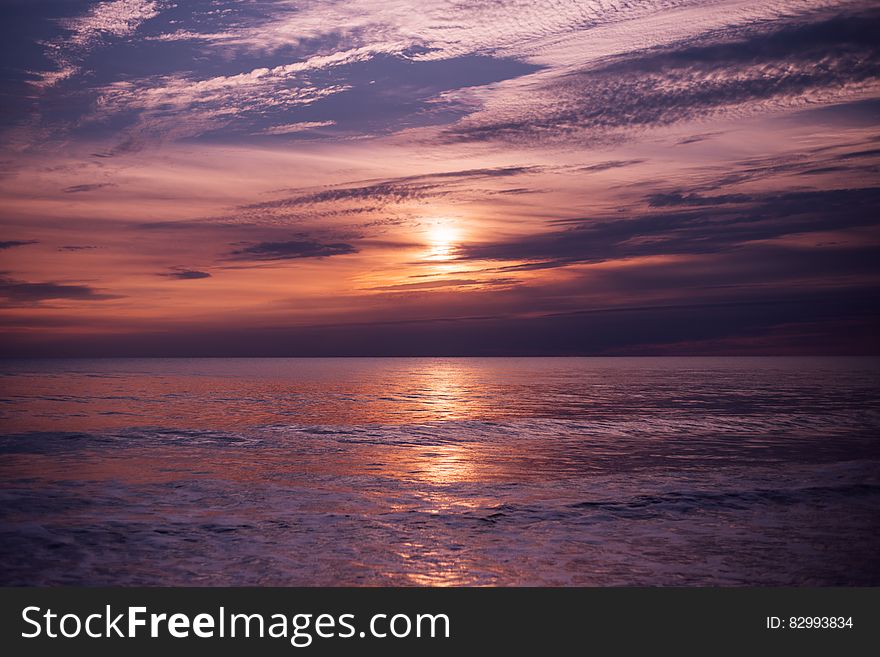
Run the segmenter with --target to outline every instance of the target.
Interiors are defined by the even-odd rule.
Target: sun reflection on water
[[[432,421],[444,421],[479,417],[481,412],[486,410],[484,396],[479,389],[480,373],[478,369],[450,359],[433,359],[420,363],[412,369],[405,372],[403,383],[422,411],[419,415],[425,419]]]

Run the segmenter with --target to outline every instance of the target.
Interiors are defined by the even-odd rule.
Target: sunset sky
[[[880,9],[875,1],[791,0],[107,0],[4,0],[0,8],[3,55],[0,114],[0,341],[3,355],[98,355],[715,354],[876,353],[880,297]]]

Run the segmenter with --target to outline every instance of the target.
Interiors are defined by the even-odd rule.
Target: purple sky
[[[0,126],[0,355],[793,354],[877,353],[880,261],[880,82],[880,11],[873,2],[820,0],[603,0],[345,1],[193,0],[7,0],[0,7],[3,55]]]

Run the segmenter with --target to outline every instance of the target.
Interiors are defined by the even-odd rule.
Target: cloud
[[[717,136],[723,133],[717,132],[710,133],[706,133],[693,135],[680,139],[677,143],[677,145],[687,145],[702,142],[710,139]]]
[[[648,197],[648,202],[651,207],[712,206],[741,203],[746,203],[754,200],[753,196],[746,194],[732,194],[718,195],[706,197],[696,193],[684,193],[678,191],[672,192],[653,194]]]
[[[64,36],[42,43],[58,69],[42,73],[39,84],[50,87],[87,66],[95,68],[79,82],[95,102],[91,113],[83,103],[72,103],[83,116],[65,116],[58,129],[94,130],[103,125],[122,135],[121,143],[107,154],[127,153],[157,142],[200,136],[230,141],[252,135],[291,135],[323,126],[330,137],[385,134],[416,126],[448,124],[469,114],[442,136],[450,141],[531,141],[576,135],[602,141],[633,128],[662,125],[715,112],[734,112],[847,95],[876,77],[876,48],[869,39],[877,18],[871,12],[828,19],[830,0],[781,0],[771,3],[737,3],[723,9],[683,0],[480,0],[464,3],[453,0],[424,0],[414,12],[411,3],[374,0],[239,3],[226,0],[186,3],[140,0],[116,0],[96,3],[81,16],[61,20]],[[126,56],[118,48],[103,62],[86,54],[126,39],[142,73],[119,75]],[[855,1],[840,13],[870,5]],[[521,83],[509,85],[495,83],[521,79]]]
[[[362,184],[353,184],[314,191],[299,190],[299,194],[281,199],[246,205],[241,209],[250,210],[265,210],[289,208],[350,201],[369,202],[373,204],[372,209],[392,204],[443,195],[460,183],[516,176],[542,171],[540,167],[520,166],[484,168],[439,172],[400,177]]]
[[[182,268],[178,268],[168,272],[157,274],[160,276],[181,280],[195,280],[209,278],[212,276],[210,273],[201,271]]]
[[[557,75],[536,79],[496,105],[475,113],[444,131],[448,139],[464,141],[500,140],[517,142],[569,138],[605,140],[623,137],[631,130],[667,125],[713,114],[741,115],[757,111],[772,111],[837,100],[872,88],[880,73],[880,47],[875,37],[880,27],[880,12],[871,11],[818,18],[800,17],[763,26],[759,24],[691,37],[681,42],[620,55]]]
[[[0,241],[0,250],[4,250],[12,248],[34,244],[39,242],[35,240],[8,240],[6,241]]]
[[[305,0],[295,3],[278,3],[268,9],[264,19],[233,27],[229,37],[217,44],[225,48],[250,53],[266,54],[326,38],[330,32],[351,48],[380,44],[404,50],[418,49],[418,58],[425,60],[447,59],[471,54],[517,51],[525,44],[574,33],[585,27],[633,18],[658,9],[682,4],[680,0],[601,0],[472,0],[468,2],[453,0],[421,0],[416,11],[412,3],[388,2],[381,0],[348,0],[344,3],[321,0]]]
[[[440,101],[440,95],[451,89],[486,84],[530,73],[539,67],[516,60],[481,57],[422,62],[392,45],[375,44],[363,47],[318,54],[294,62],[210,77],[190,71],[113,81],[100,87],[95,109],[81,124],[96,130],[117,120],[132,123],[125,131],[130,139],[146,142],[198,137],[224,141],[247,140],[256,134],[268,137],[290,135],[320,127],[327,128],[308,137],[321,135],[342,139],[355,136],[387,134],[411,127],[444,123],[468,110],[454,101]]]
[[[323,127],[335,126],[337,122],[330,120],[325,121],[309,121],[273,126],[262,131],[260,134],[273,135],[282,135],[295,133]]]
[[[147,78],[112,82],[99,90],[96,113],[88,120],[92,122],[104,122],[116,116],[136,116],[135,124],[126,130],[123,150],[135,150],[141,142],[166,140],[197,136],[249,118],[265,121],[266,115],[275,114],[283,116],[295,108],[308,106],[323,98],[345,91],[350,87],[332,80],[319,83],[311,81],[310,76],[329,69],[369,59],[376,53],[373,49],[354,49],[323,55],[316,55],[301,61],[269,67],[254,68],[245,72],[201,78],[189,73],[175,73]]]
[[[60,25],[67,33],[64,37],[49,41],[44,43],[47,55],[56,65],[57,70],[34,73],[37,77],[31,83],[42,89],[48,89],[80,72],[80,63],[90,50],[101,45],[108,39],[125,37],[135,32],[142,23],[159,15],[163,3],[155,0],[109,0],[92,5],[88,11],[80,16],[61,20]]]
[[[517,279],[504,277],[488,280],[453,278],[455,279],[441,279],[426,281],[379,286],[374,286],[366,289],[377,291],[404,292],[445,288],[470,287],[479,287],[509,285],[513,285],[517,283]]]
[[[67,194],[74,193],[80,193],[94,191],[103,188],[116,186],[112,183],[96,183],[94,184],[83,184],[66,187],[62,191]]]
[[[775,194],[703,197],[679,193],[649,196],[649,203],[662,196],[662,207],[674,206],[673,212],[647,212],[626,218],[589,220],[583,219],[566,220],[573,225],[564,229],[539,233],[500,242],[463,245],[457,254],[460,259],[524,261],[513,268],[543,268],[564,266],[575,263],[593,263],[641,256],[703,254],[727,251],[746,243],[817,231],[876,226],[876,208],[880,202],[880,187]]]
[[[0,276],[0,298],[4,298],[13,303],[34,304],[49,300],[92,301],[100,301],[120,298],[119,296],[100,292],[90,286],[65,284],[53,282],[28,282]]]
[[[93,250],[99,247],[92,245],[65,245],[58,248],[58,251],[76,252],[86,250]]]
[[[846,291],[834,290],[783,291],[761,298],[739,298],[717,303],[623,304],[562,313],[521,316],[499,315],[322,324],[264,329],[223,324],[168,331],[102,335],[74,334],[63,341],[25,344],[20,336],[0,343],[0,354],[105,356],[238,356],[242,357],[327,356],[437,356],[667,354],[877,354],[877,289],[858,288]]]
[[[860,126],[874,128],[880,118],[880,99],[875,98],[862,99],[829,105],[807,108],[793,114],[792,121],[805,121],[838,127]]]
[[[26,273],[0,273],[7,289],[5,298],[68,298],[67,312],[10,312],[18,317],[65,316],[109,334],[106,303],[83,308],[83,301],[109,297],[96,281],[134,281],[153,278],[120,308],[113,325],[160,335],[190,321],[196,351],[203,332],[231,328],[227,309],[234,304],[236,327],[370,321],[390,312],[403,319],[445,318],[462,329],[446,334],[439,320],[423,333],[402,328],[392,335],[372,328],[369,350],[511,352],[633,350],[648,342],[679,344],[757,334],[777,324],[826,321],[839,306],[852,310],[877,281],[877,145],[878,87],[878,15],[866,0],[472,0],[350,0],[139,2],[38,3],[9,28],[14,71],[5,92],[23,126],[0,159],[8,236],[40,239]],[[47,68],[37,38],[57,64],[40,91],[20,85],[28,69]],[[321,267],[321,277],[273,285],[273,269]],[[450,223],[442,261],[431,255],[432,223]],[[351,328],[331,351],[356,350],[363,329]],[[301,349],[327,350],[323,325]],[[93,244],[108,252],[100,258],[70,255]],[[227,296],[192,294],[212,287],[221,275]],[[492,316],[478,333],[471,319]],[[231,339],[230,351],[249,348]],[[818,298],[824,317],[809,306]],[[788,313],[776,309],[794,298]]]
[[[645,161],[641,159],[634,159],[632,160],[617,160],[602,162],[587,166],[579,167],[577,171],[592,173],[596,173],[608,170],[627,167],[639,164]]]
[[[350,244],[342,243],[324,243],[308,240],[294,240],[281,242],[262,242],[230,253],[237,259],[246,260],[279,260],[328,257],[338,255],[344,255],[357,253],[358,249]]]
[[[535,193],[537,190],[531,188],[523,187],[518,187],[516,188],[511,188],[498,190],[493,193],[504,195],[515,195],[528,194]]]
[[[158,15],[161,3],[154,0],[111,0],[94,4],[87,13],[80,17],[64,21],[63,24],[70,33],[69,42],[79,46],[87,46],[107,35],[119,37],[131,34],[145,21]]]
[[[389,181],[368,185],[352,187],[339,187],[278,200],[259,203],[245,206],[250,209],[260,209],[290,207],[354,200],[359,201],[373,201],[383,203],[396,203],[421,198],[435,194],[436,184],[395,181]]]
[[[729,162],[723,165],[724,174],[702,186],[703,190],[715,190],[721,187],[754,181],[766,181],[775,176],[798,175],[814,175],[847,171],[858,171],[877,172],[877,159],[874,149],[859,149],[863,144],[839,144],[825,145],[793,153],[780,154],[771,150],[769,155]],[[832,153],[842,149],[851,149],[841,153]],[[698,203],[698,198],[694,196],[692,200]],[[850,150],[855,147],[860,150]]]
[[[875,158],[880,156],[880,149],[873,149],[860,150],[841,154],[834,157],[837,161],[864,158]]]

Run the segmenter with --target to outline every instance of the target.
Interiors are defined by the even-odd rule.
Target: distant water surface
[[[880,361],[875,359],[715,358],[441,358],[433,359],[156,359],[7,361],[0,376],[0,584],[76,585],[880,585]]]

